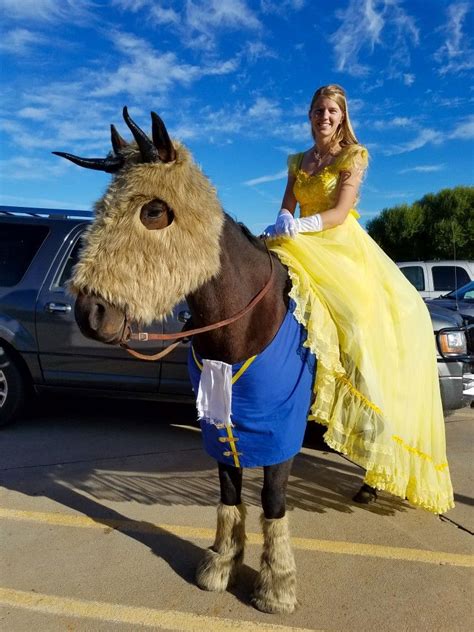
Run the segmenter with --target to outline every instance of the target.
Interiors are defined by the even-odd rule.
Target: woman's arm
[[[332,208],[320,214],[323,225],[323,230],[332,228],[343,223],[347,216],[350,210],[354,207],[363,176],[364,170],[360,168],[355,167],[352,171],[341,171],[339,178],[336,197],[336,202],[333,208]]]
[[[287,183],[282,202],[281,207],[288,210],[294,215],[295,210],[297,202],[296,198],[293,192],[293,188],[295,183],[296,177],[289,172],[288,177]]]

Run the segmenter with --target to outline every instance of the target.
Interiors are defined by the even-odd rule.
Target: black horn
[[[126,105],[123,109],[123,117],[127,125],[131,131],[137,143],[144,162],[157,162],[161,160],[158,150],[153,143],[148,137],[135,123],[129,116]]]
[[[176,158],[176,152],[167,131],[164,123],[160,117],[155,112],[151,112],[152,124],[152,136],[154,145],[157,149],[161,160],[166,163],[174,161]]]
[[[111,140],[114,152],[119,155],[120,150],[127,146],[127,142],[122,138],[113,124],[111,124]]]
[[[61,152],[52,152],[53,154],[65,158],[82,167],[100,171],[104,171],[112,174],[117,172],[124,164],[124,158],[119,156],[111,156],[104,159],[94,158],[84,158],[67,153]]]

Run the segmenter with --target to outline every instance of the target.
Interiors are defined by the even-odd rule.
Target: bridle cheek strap
[[[171,352],[186,339],[192,336],[207,332],[232,324],[252,310],[264,297],[269,291],[275,276],[273,259],[267,248],[270,262],[270,277],[265,285],[254,297],[247,306],[232,316],[216,323],[197,328],[186,330],[180,332],[167,334],[140,332],[131,333],[126,340],[134,340],[142,342],[157,340],[174,340],[176,341],[157,354],[152,355],[142,354],[137,351],[130,348],[125,341],[119,344],[134,357],[145,360],[156,361],[162,358]],[[128,324],[125,320],[124,327],[124,332]]]

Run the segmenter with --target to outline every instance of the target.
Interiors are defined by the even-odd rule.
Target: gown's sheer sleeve
[[[302,161],[303,153],[299,153],[295,154],[289,155],[287,160],[288,170],[289,175],[296,177],[298,171],[300,167]]]
[[[354,174],[363,175],[368,165],[369,155],[367,150],[364,146],[357,144],[347,146],[342,150],[338,164],[338,168],[339,172],[345,171]]]

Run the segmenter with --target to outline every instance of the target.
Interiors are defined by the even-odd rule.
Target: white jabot
[[[196,403],[197,407],[198,417],[212,424],[217,425],[222,424],[232,426],[231,418],[232,394],[232,365],[218,361],[204,359],[202,362],[203,366],[199,386]]]

